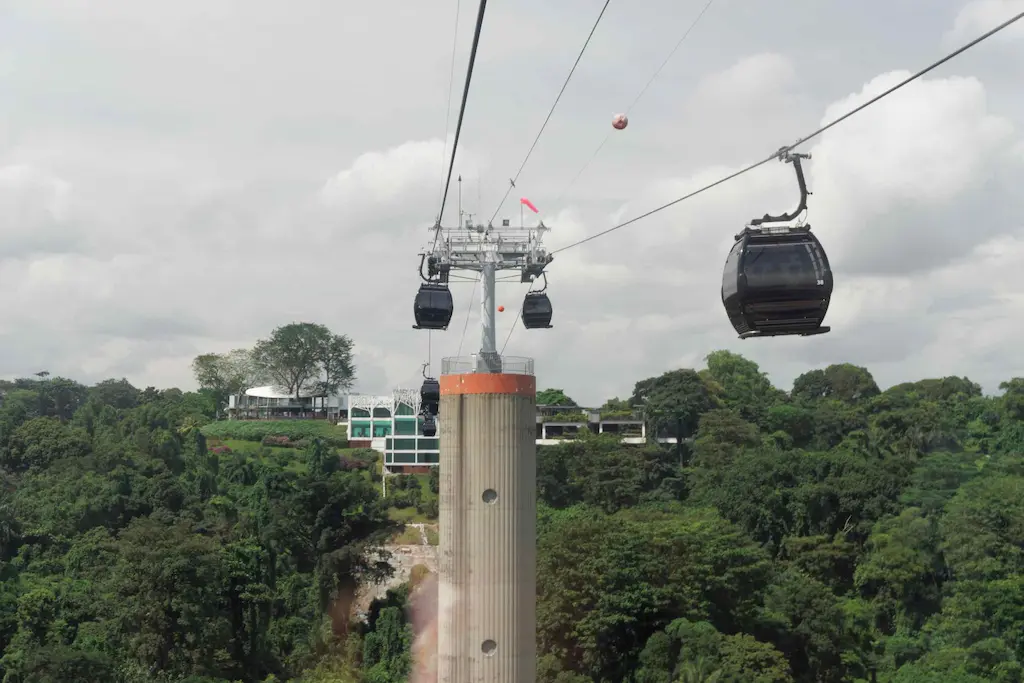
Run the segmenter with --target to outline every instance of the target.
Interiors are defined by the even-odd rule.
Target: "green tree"
[[[128,409],[133,408],[139,404],[141,392],[123,377],[122,379],[108,379],[98,383],[89,390],[89,396],[88,400],[100,406],[110,406],[117,409]]]
[[[880,390],[868,370],[862,367],[846,363],[831,365],[822,370],[813,370],[803,374],[796,378],[791,392],[793,397],[808,400],[831,398],[845,402],[855,402],[869,399],[879,394]]]
[[[648,421],[648,434],[652,439],[664,435],[675,437],[677,455],[681,465],[685,460],[683,441],[691,438],[695,432],[702,414],[716,406],[717,402],[704,378],[692,369],[679,369],[637,382],[630,400],[631,404],[643,407]]]
[[[404,683],[411,667],[410,651],[413,637],[412,628],[399,607],[391,606],[381,610],[375,621],[374,628],[364,638],[364,662],[366,681],[373,683]]]
[[[354,379],[354,370],[351,341],[343,335],[333,335],[327,327],[313,323],[292,323],[274,329],[269,338],[258,341],[253,350],[253,357],[260,372],[269,378],[278,387],[298,399],[303,396],[322,396],[350,386]]]
[[[197,356],[192,363],[193,374],[200,388],[211,392],[215,399],[219,410],[226,406],[229,396],[241,394],[263,381],[262,373],[254,358],[252,351],[245,349],[235,349],[225,354],[208,353]]]
[[[762,424],[771,405],[783,399],[785,394],[773,386],[765,373],[761,372],[757,364],[738,354],[723,350],[713,352],[706,357],[707,365],[707,376],[722,388],[721,398],[725,406],[737,412],[743,419],[756,424]]]
[[[547,406],[577,406],[577,404],[573,399],[566,395],[562,389],[550,388],[536,392],[536,404]]]

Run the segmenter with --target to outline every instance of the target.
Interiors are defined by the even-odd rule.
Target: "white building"
[[[356,394],[348,395],[348,431],[350,447],[362,447],[373,448],[382,453],[385,472],[410,472],[423,471],[439,462],[439,438],[422,436],[422,419],[419,415],[420,397],[418,389],[397,389],[390,395],[377,396]]]
[[[227,411],[229,419],[326,419],[338,422],[343,416],[345,396],[341,395],[325,397],[301,397],[297,399],[292,395],[283,393],[271,386],[249,388],[244,394],[230,396]]]

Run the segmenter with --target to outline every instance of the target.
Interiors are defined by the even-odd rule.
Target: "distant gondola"
[[[521,315],[524,327],[528,329],[535,329],[550,328],[553,314],[553,309],[548,295],[542,291],[527,292],[524,300]]]
[[[426,437],[435,437],[437,432],[437,425],[435,417],[429,414],[423,415],[422,430],[422,435]]]
[[[420,393],[421,405],[424,410],[432,414],[437,414],[440,398],[440,386],[438,380],[434,378],[426,377],[422,383]]]
[[[452,296],[447,284],[435,282],[426,282],[421,285],[414,302],[415,329],[440,330],[446,330],[451,320],[454,308]]]
[[[766,215],[754,221],[738,235],[725,263],[721,293],[723,304],[731,323],[741,338],[788,335],[810,335],[826,333],[831,329],[822,325],[827,312],[833,288],[833,276],[825,250],[808,225],[800,227],[781,226],[765,227],[763,223],[792,221],[806,209],[808,193],[800,160],[809,156],[781,150],[779,156],[780,160],[793,163],[801,195],[797,209],[790,213],[777,216]]]

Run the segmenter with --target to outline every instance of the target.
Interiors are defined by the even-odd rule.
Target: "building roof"
[[[258,398],[291,398],[291,395],[276,390],[271,384],[267,386],[255,387],[246,390],[245,395]]]

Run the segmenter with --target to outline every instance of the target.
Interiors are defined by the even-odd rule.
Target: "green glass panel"
[[[398,435],[415,436],[417,433],[417,420],[413,419],[395,419],[395,434]]]

